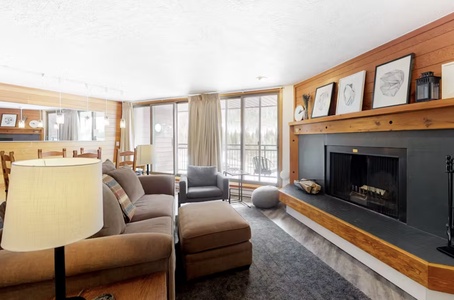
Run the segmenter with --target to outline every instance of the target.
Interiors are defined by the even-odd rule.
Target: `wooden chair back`
[[[85,153],[84,148],[80,148],[81,153],[79,155],[75,149],[73,152],[73,157],[79,157],[90,158],[94,158],[101,159],[102,154],[102,150],[100,146],[95,152],[86,152]]]
[[[14,152],[9,152],[9,154],[5,154],[5,151],[0,151],[0,156],[2,167],[4,181],[5,187],[5,193],[7,198],[8,189],[9,185],[9,176],[11,172],[11,165],[15,160],[14,156]]]
[[[135,172],[136,167],[137,153],[135,148],[134,151],[125,151],[121,152],[120,149],[117,149],[116,162],[116,168],[127,166],[131,167]]]
[[[49,151],[43,152],[42,149],[38,149],[38,157],[39,159],[47,157],[66,157],[66,148],[63,148],[62,151]]]

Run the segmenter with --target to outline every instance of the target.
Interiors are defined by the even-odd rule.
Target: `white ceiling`
[[[454,0],[396,0],[392,1],[362,0],[115,0],[2,0],[0,8],[0,82],[79,94],[118,100],[140,100],[176,97],[205,92],[225,92],[273,87],[294,84],[341,63],[454,11]],[[261,81],[256,79],[260,76],[267,77]]]

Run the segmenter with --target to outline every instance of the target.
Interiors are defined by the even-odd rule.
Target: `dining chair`
[[[43,152],[43,150],[42,149],[38,149],[38,158],[53,157],[66,157],[66,148],[63,148],[62,151],[49,151]]]
[[[73,150],[73,157],[79,157],[90,158],[94,158],[101,159],[102,154],[102,150],[100,146],[96,151],[97,152],[86,152],[85,153],[84,148],[80,148],[81,153],[79,154],[78,155],[77,150]]]
[[[5,186],[5,195],[7,199],[7,197],[9,182],[9,176],[11,172],[11,165],[15,160],[14,156],[14,152],[9,152],[9,154],[5,154],[5,151],[0,151],[0,157],[2,166],[4,182]]]
[[[116,168],[127,166],[132,168],[135,172],[136,167],[137,155],[137,151],[135,148],[134,151],[130,150],[126,151],[120,151],[120,149],[117,149],[116,162]]]

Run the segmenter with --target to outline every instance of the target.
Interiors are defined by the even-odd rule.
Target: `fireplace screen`
[[[404,151],[398,155],[392,155],[396,153],[390,153],[389,148],[369,148],[364,147],[360,148],[337,146],[328,146],[327,157],[327,173],[328,193],[335,197],[361,205],[377,212],[400,220],[405,222],[405,187],[404,178],[406,155],[405,149],[397,149],[393,148],[391,152],[395,152]]]

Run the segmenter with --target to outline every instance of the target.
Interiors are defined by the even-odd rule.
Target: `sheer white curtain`
[[[121,128],[120,145],[120,151],[124,151],[133,150],[134,148],[134,133],[133,106],[132,102],[123,102],[122,105],[122,116],[125,121],[126,125],[125,128]]]
[[[212,166],[216,166],[219,171],[221,170],[221,110],[219,94],[202,94],[204,95],[192,96],[189,97],[189,112],[188,145],[189,165]]]

